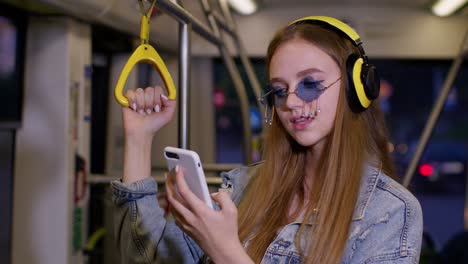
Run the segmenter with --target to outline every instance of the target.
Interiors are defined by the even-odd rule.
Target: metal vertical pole
[[[465,191],[465,198],[464,215],[464,230],[467,231],[468,231],[468,168],[468,160],[465,165],[466,174]]]
[[[230,55],[227,49],[226,45],[218,45],[219,49],[225,64],[232,80],[234,84],[239,100],[240,104],[242,121],[243,125],[243,131],[244,161],[248,164],[252,162],[251,148],[252,136],[250,121],[249,105],[247,96],[246,89],[233,59]],[[225,43],[217,24],[216,20],[211,11],[211,6],[208,0],[200,0],[201,3],[210,25],[213,32],[217,37],[221,38],[222,42]]]
[[[180,148],[189,149],[190,145],[190,123],[189,125],[190,117],[189,105],[190,97],[190,68],[191,64],[190,57],[190,43],[191,23],[179,23],[179,52],[180,50],[179,59],[179,113],[178,111],[179,118],[179,122],[178,145]],[[177,2],[181,5],[180,1]]]
[[[468,30],[465,35],[461,44],[460,52],[453,62],[438,98],[431,112],[425,127],[420,138],[417,148],[404,177],[403,184],[406,187],[408,187],[410,183],[417,166],[426,147],[428,141],[432,133],[439,116],[442,110],[447,97],[462,63],[466,55],[466,48],[465,46],[468,42]]]

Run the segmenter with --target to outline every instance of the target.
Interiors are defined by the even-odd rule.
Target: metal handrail
[[[230,11],[228,4],[226,0],[219,0],[218,3],[226,20],[226,23],[230,24],[232,29],[236,33],[231,35],[236,45],[242,62],[248,78],[250,84],[254,92],[256,98],[261,98],[261,86],[259,81],[254,71],[251,63],[246,54],[246,52],[242,42],[240,40],[239,36],[237,32],[237,27],[235,22]],[[262,107],[259,100],[256,100],[258,106],[260,110]]]
[[[230,55],[226,45],[219,46],[219,51],[222,57],[226,67],[233,82],[240,102],[241,117],[243,125],[243,140],[244,162],[248,164],[252,162],[251,146],[252,138],[252,134],[250,121],[249,104],[245,86],[242,80],[239,72],[231,55]],[[224,42],[223,36],[219,30],[218,23],[212,12],[212,8],[210,2],[207,0],[200,0],[201,4],[209,23],[214,34],[218,37]]]
[[[235,164],[227,163],[229,164],[209,163],[203,163],[203,171],[214,172],[229,171],[240,167],[243,165],[241,164]],[[159,165],[155,165],[157,166],[152,166],[152,170],[167,170],[167,167]]]
[[[87,184],[93,184],[91,185],[102,184],[108,184],[113,181],[117,181],[121,179],[121,177],[111,175],[93,174],[87,179]],[[207,177],[206,180],[208,185],[220,185],[222,182],[222,178],[220,177]],[[153,173],[151,177],[155,179],[157,183],[161,184],[165,183],[165,179],[164,176],[154,176],[154,174]]]
[[[226,22],[226,21],[222,16],[220,13],[215,10],[211,10],[212,14],[216,20],[216,21],[221,28],[232,37],[236,37],[237,36],[235,28],[234,28]]]
[[[209,28],[188,12],[182,7],[176,3],[175,3],[170,0],[156,0],[156,6],[161,10],[170,15],[174,18],[181,23],[192,24],[193,31],[197,33],[208,41],[218,46],[223,46],[224,42],[212,32]]]
[[[242,164],[238,164],[230,163],[223,164],[217,163],[219,164],[203,163],[203,170],[206,172],[214,172],[229,171],[238,168],[242,166]],[[115,176],[111,176],[99,174],[92,174],[87,180],[87,184],[104,184],[109,183],[115,180],[120,180],[122,177]],[[162,172],[167,172],[167,167],[159,165],[157,166],[152,166],[151,171],[152,169],[152,175],[158,174],[162,175]],[[206,177],[207,184],[221,184],[222,182],[221,177]],[[164,176],[150,176],[155,178],[158,183],[164,183],[165,181]]]
[[[461,44],[460,50],[457,56],[454,60],[452,64],[442,89],[428,119],[421,136],[416,150],[414,155],[409,165],[403,180],[403,186],[408,187],[419,163],[422,155],[427,145],[429,139],[431,135],[445,103],[451,88],[460,68],[463,61],[467,55],[468,47],[465,46],[468,45],[468,30],[467,30]]]

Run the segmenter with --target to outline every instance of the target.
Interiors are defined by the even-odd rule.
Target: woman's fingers
[[[173,184],[169,176],[166,181],[166,187],[167,197],[169,202],[171,206],[176,212],[175,216],[179,219],[189,223],[193,223],[195,218],[195,217],[188,206],[181,201],[176,192]]]
[[[138,88],[135,90],[136,96],[136,101],[137,107],[136,111],[141,114],[144,114],[145,112],[145,98],[144,94],[145,94],[144,90],[142,88]]]
[[[154,133],[158,131],[171,120],[175,111],[177,104],[175,100],[169,100],[166,96],[162,94],[163,90],[159,85],[154,87],[148,87],[144,89],[138,88],[134,90],[130,89],[126,91],[126,96],[129,102],[129,108],[123,106],[124,122],[124,126],[129,127],[125,129],[127,134],[142,132],[143,133]],[[139,113],[136,116],[133,112]]]
[[[181,196],[188,204],[192,210],[195,214],[199,215],[201,214],[197,212],[203,209],[204,208],[208,208],[206,204],[195,195],[190,189],[185,179],[184,173],[182,168],[178,167],[176,167],[176,174],[175,176],[176,180],[176,184],[178,188],[178,191]]]
[[[170,120],[172,117],[174,113],[177,106],[177,104],[175,100],[171,100],[167,98],[168,97],[163,94],[160,94],[160,98],[161,106],[163,110],[161,113],[165,119]]]
[[[170,120],[172,117],[175,111],[177,105],[175,100],[169,100],[166,95],[164,95],[162,87],[158,85],[157,84],[154,88],[154,110],[155,112],[160,113],[164,120]]]
[[[163,94],[163,90],[161,86],[157,85],[153,87],[148,87],[144,89],[140,88],[127,90],[125,95],[129,102],[129,105],[132,110],[137,112],[143,115],[149,115],[153,112],[163,114],[163,118],[169,120],[172,116],[175,111],[177,105],[175,100],[169,100],[166,95]]]
[[[125,97],[126,97],[129,103],[129,107],[133,110],[136,111],[137,107],[136,100],[136,95],[135,90],[130,89],[128,90],[127,91]]]
[[[212,195],[213,200],[219,204],[222,211],[232,216],[238,215],[237,214],[237,208],[231,199],[230,194],[227,192],[222,191]]]
[[[162,93],[163,92],[161,87],[158,85],[157,84],[154,88],[154,95],[153,99],[154,111],[158,113],[162,110],[162,106],[160,97]]]
[[[174,178],[170,176],[166,173],[166,179],[167,179],[165,184],[166,190],[168,190],[174,199],[176,199],[176,200],[187,208],[189,208],[190,207],[184,199],[179,195],[174,182]]]
[[[154,105],[154,99],[155,89],[152,87],[147,87],[144,92],[145,109],[145,113],[149,115],[150,114],[151,114],[154,108],[153,103]]]

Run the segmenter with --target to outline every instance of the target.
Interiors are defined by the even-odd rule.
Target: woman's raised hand
[[[170,121],[175,111],[176,101],[167,99],[162,93],[162,88],[157,86],[144,89],[128,90],[125,95],[129,102],[130,107],[122,107],[123,117],[123,124],[125,136],[124,160],[124,164],[122,181],[128,184],[150,177],[151,173],[151,148],[153,137],[156,132]]]
[[[170,100],[162,93],[162,89],[159,85],[154,87],[140,88],[135,90],[129,89],[125,95],[129,102],[129,107],[123,107],[123,120],[124,130],[126,137],[151,137],[162,127],[170,121],[175,111],[176,105],[176,100]]]

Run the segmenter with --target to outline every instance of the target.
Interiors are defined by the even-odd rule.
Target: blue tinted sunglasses
[[[323,81],[318,81],[308,76],[298,83],[296,90],[292,92],[288,92],[288,88],[277,87],[273,85],[269,84],[266,87],[266,93],[261,97],[259,99],[262,104],[265,104],[270,107],[274,105],[277,109],[278,108],[282,107],[286,101],[289,94],[294,94],[301,99],[307,103],[309,103],[317,99],[325,90],[333,85],[338,82],[342,78],[339,78],[329,85],[324,87],[322,84]]]

